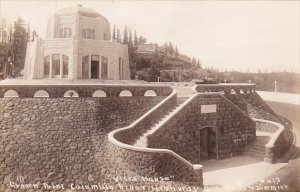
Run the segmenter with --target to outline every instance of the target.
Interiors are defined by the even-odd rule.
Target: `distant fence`
[[[171,87],[167,86],[151,85],[93,85],[77,85],[72,85],[0,85],[0,97],[17,97],[22,98],[45,97],[53,98],[68,97],[107,97],[130,96],[166,96],[170,95],[173,91]]]

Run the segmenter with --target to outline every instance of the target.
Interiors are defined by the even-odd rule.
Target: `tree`
[[[136,31],[135,30],[134,37],[134,44],[136,47],[138,43]]]
[[[200,68],[202,68],[202,66],[200,62],[199,57],[197,61],[197,66]]]
[[[123,44],[128,44],[128,33],[127,26],[125,26],[123,38]]]
[[[196,60],[194,56],[192,59],[192,65],[195,66],[196,64]]]
[[[117,42],[121,43],[119,42],[121,42],[121,38],[120,31],[121,30],[117,29]]]
[[[174,51],[175,52],[173,44],[170,42],[169,43],[169,53],[170,55],[174,55]]]
[[[145,44],[147,40],[147,39],[142,36],[140,36],[138,40],[138,45]]]
[[[179,56],[179,52],[177,47],[176,45],[175,52],[175,56],[178,57]]]
[[[113,37],[111,38],[116,39],[116,33],[115,26],[114,24],[113,33]]]
[[[13,62],[15,70],[16,73],[20,72],[24,67],[26,53],[27,41],[28,35],[26,30],[24,26],[24,20],[20,18],[18,18],[17,21],[15,21],[14,25],[13,42],[12,44]]]
[[[128,43],[131,48],[133,44],[132,33],[130,29],[129,28],[129,34]]]

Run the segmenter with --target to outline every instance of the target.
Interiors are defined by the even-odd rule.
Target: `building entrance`
[[[97,55],[91,55],[91,79],[99,79],[99,56]]]
[[[94,79],[99,79],[99,61],[91,61],[91,78]]]
[[[200,161],[202,161],[212,159],[216,159],[217,145],[216,128],[217,127],[211,127],[207,126],[200,129]]]

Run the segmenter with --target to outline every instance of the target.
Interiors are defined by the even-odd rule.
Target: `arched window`
[[[14,90],[9,90],[4,93],[4,97],[19,97],[19,94]]]
[[[120,92],[119,96],[122,97],[131,97],[132,95],[132,93],[128,90],[124,90]]]
[[[65,55],[63,55],[63,76],[68,76],[68,71],[69,61],[69,57]]]
[[[44,56],[44,76],[49,77],[50,67],[50,56],[46,56],[45,58]]]
[[[65,92],[64,97],[79,97],[78,93],[76,91],[72,90],[69,90]]]
[[[40,91],[35,92],[34,97],[49,97],[49,96],[48,92],[43,90],[38,90]]]
[[[106,97],[106,93],[105,92],[101,90],[98,90],[94,92],[92,96],[93,97]]]
[[[147,90],[144,95],[145,96],[151,96],[149,97],[153,96],[157,96],[155,91],[151,90]]]

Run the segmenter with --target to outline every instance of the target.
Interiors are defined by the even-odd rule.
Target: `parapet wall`
[[[226,94],[230,94],[233,92],[237,94],[243,93],[246,94],[250,93],[255,92],[255,89],[256,85],[254,84],[233,84],[230,83],[226,84],[201,84],[194,86],[195,91],[198,92],[202,93],[205,92],[223,92]]]
[[[122,91],[126,91],[130,92],[132,96],[144,96],[147,90],[151,90],[155,92],[156,96],[169,96],[172,92],[172,88],[167,86],[163,86],[141,85],[84,85],[80,84],[78,85],[72,84],[67,85],[0,85],[0,97],[4,97],[6,92],[11,90],[16,92],[20,98],[30,98],[34,97],[35,93],[39,91],[43,91],[47,92],[50,98],[57,98],[64,97],[66,92],[71,91],[74,95],[78,93],[78,97],[93,97],[93,94],[97,91],[103,91],[106,97],[119,96]]]
[[[200,129],[206,127],[215,127],[217,131],[216,135],[217,139],[217,151],[216,158],[221,159],[232,156],[242,154],[245,146],[255,139],[255,123],[241,111],[230,103],[228,100],[219,94],[205,94],[199,94],[186,106],[172,117],[169,121],[148,137],[148,141],[149,147],[156,148],[162,148],[169,149],[177,153],[192,163],[200,163]]]

